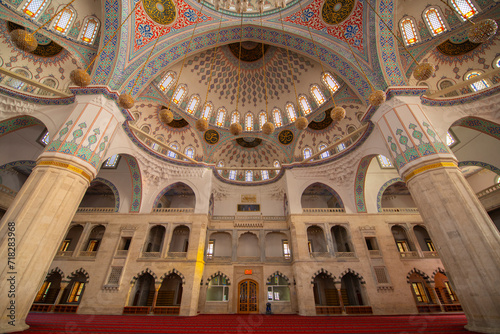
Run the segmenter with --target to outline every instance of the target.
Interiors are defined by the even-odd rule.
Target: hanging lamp
[[[391,33],[398,43],[398,44],[402,46],[412,59],[416,66],[413,72],[413,75],[416,80],[421,81],[429,79],[435,72],[435,68],[433,64],[422,62],[424,63],[419,63],[407,48],[406,46],[399,38],[391,29],[369,2],[365,0],[365,1],[371,9],[385,26],[388,30]],[[379,101],[381,97],[380,93],[374,95],[374,101]]]
[[[293,74],[293,69],[289,59],[289,54],[288,39],[286,39],[285,47],[287,55],[286,57],[288,66],[290,70],[290,74],[294,89],[295,96],[296,102],[298,109],[297,109],[300,114],[300,106]],[[295,121],[295,125],[298,130],[303,130],[307,127],[309,122],[306,117],[299,115]],[[276,7],[283,8],[279,10],[280,16],[280,23],[281,21],[283,39],[285,39],[285,33],[283,21],[282,16],[282,12],[286,5],[286,0],[276,0]]]
[[[36,33],[48,24],[76,0],[72,0],[54,15],[47,21],[31,33],[23,29],[16,29],[10,32],[12,42],[16,45],[16,47],[23,51],[31,53],[38,47],[38,42],[35,37],[35,33]]]
[[[368,83],[372,91],[368,98],[370,104],[374,106],[378,106],[385,102],[386,98],[386,95],[384,91],[380,90],[375,90],[374,86],[372,84],[361,66],[361,65],[356,57],[350,44],[347,39],[343,36],[345,41],[349,47],[352,56],[356,62],[365,79]]]
[[[114,38],[123,25],[130,17],[133,14],[140,3],[139,0],[133,9],[124,20],[102,48],[99,51],[96,55],[84,70],[79,68],[71,71],[70,76],[71,81],[76,85],[81,87],[85,87],[89,85],[91,81],[91,77],[88,73],[89,69],[96,60],[106,48],[108,45]]]
[[[331,110],[330,115],[333,121],[338,123],[339,122],[343,119],[344,119],[346,114],[346,110],[342,107],[336,105],[334,98],[333,93],[329,87],[328,86],[328,90],[330,94],[334,106],[335,107]],[[325,72],[323,64],[321,58],[320,58],[317,46],[313,39],[310,27],[309,28],[309,25],[307,26],[311,42],[313,44],[315,51],[316,57],[318,60],[320,64],[322,71],[322,75],[325,75],[326,72]],[[301,11],[303,10],[301,2],[299,0],[299,3]]]
[[[262,132],[266,135],[271,135],[275,130],[275,126],[270,120],[268,109],[267,81],[266,76],[265,62],[264,43],[261,43],[262,49],[262,59],[263,67],[262,65],[264,80],[265,99],[266,111],[265,109],[267,120],[262,126]],[[263,41],[263,27],[262,18],[264,7],[264,1],[260,0],[258,3],[258,8],[260,12],[261,34],[261,41]]]
[[[238,113],[239,102],[240,92],[241,67],[241,56],[242,46],[243,24],[243,10],[239,13],[241,14],[240,35],[239,49],[238,58],[238,73],[237,90],[236,113]],[[229,129],[231,134],[235,136],[240,136],[243,130],[242,125],[238,122],[236,122],[231,124]],[[236,3],[242,2],[244,0],[237,0]],[[240,9],[242,9],[242,6],[240,6]]]

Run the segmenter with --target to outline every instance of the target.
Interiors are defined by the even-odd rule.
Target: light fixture
[[[169,111],[171,110],[164,107],[159,112],[159,117],[161,121],[165,124],[168,124],[173,121],[174,117],[172,111]]]
[[[495,20],[490,19],[486,19],[474,24],[470,29],[468,36],[469,40],[474,43],[481,43],[485,42],[493,37],[497,33],[498,26]],[[469,20],[469,22],[473,22]]]
[[[35,37],[35,33],[36,33],[48,24],[63,11],[76,0],[72,0],[54,15],[50,19],[35,30],[31,33],[25,30],[21,29],[17,29],[13,30],[10,34],[12,42],[21,50],[27,52],[31,53],[38,47],[38,43]]]

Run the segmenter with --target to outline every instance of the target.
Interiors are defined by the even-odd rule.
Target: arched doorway
[[[248,279],[243,281],[239,283],[238,288],[239,293],[238,306],[238,313],[258,313],[258,284],[256,281]]]

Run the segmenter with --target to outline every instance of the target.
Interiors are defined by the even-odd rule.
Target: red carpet
[[[294,315],[201,315],[194,317],[160,316],[122,316],[30,313],[26,322],[32,327],[23,333],[177,333],[181,334],[186,333],[244,333],[248,334],[257,333],[291,334],[296,333],[399,333],[403,334],[414,333],[473,333],[465,330],[466,319],[463,314],[428,315],[386,316],[335,316],[305,317]]]

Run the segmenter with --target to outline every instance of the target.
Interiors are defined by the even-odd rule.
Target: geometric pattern
[[[363,157],[360,162],[357,169],[354,188],[356,208],[358,213],[362,212],[365,213],[367,212],[365,201],[365,189],[366,173],[372,159],[376,155],[368,155],[370,156]]]
[[[33,117],[29,116],[20,116],[18,117],[14,117],[0,122],[0,137],[10,133],[24,128],[42,124],[39,120]]]
[[[400,182],[404,182],[400,177],[396,177],[384,183],[379,190],[378,194],[377,195],[377,212],[382,212],[382,203],[381,205],[382,200],[382,196],[385,190],[390,186],[395,183]]]
[[[451,126],[460,126],[472,129],[483,133],[491,136],[495,138],[500,140],[500,125],[481,118],[470,116],[472,117],[468,117],[455,121]]]
[[[114,211],[117,212],[119,211],[120,201],[120,199],[118,191],[114,184],[109,181],[105,179],[100,177],[97,177],[93,179],[89,187],[93,186],[97,181],[106,185],[112,190],[115,200]]]
[[[132,182],[132,200],[130,208],[130,212],[139,212],[141,206],[142,198],[142,188],[141,173],[139,167],[135,158],[131,156],[127,155],[122,155],[122,158],[126,160],[130,171]]]

